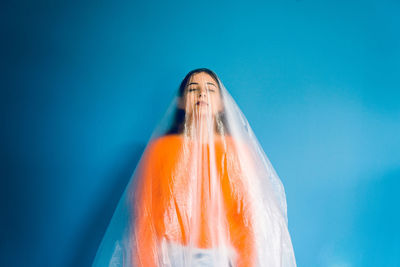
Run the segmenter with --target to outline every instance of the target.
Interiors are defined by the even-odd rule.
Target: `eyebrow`
[[[214,83],[208,82],[206,83],[212,85],[216,87],[217,87]],[[192,84],[199,84],[195,82],[192,82],[188,84],[188,86]]]

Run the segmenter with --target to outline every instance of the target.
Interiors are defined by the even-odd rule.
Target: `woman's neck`
[[[200,141],[202,143],[207,143],[212,141],[216,139],[217,137],[215,123],[214,119],[211,120],[207,118],[198,118],[200,119],[189,120],[186,125],[185,130],[185,134],[193,139]]]

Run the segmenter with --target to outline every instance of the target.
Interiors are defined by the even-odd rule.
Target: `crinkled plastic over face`
[[[215,267],[233,266],[242,267],[262,266],[275,267],[292,267],[296,265],[291,239],[288,231],[286,199],[284,188],[278,176],[253,133],[246,119],[218,77],[210,69],[198,69],[189,73],[182,82],[177,94],[166,114],[154,132],[117,207],[97,253],[93,266],[124,266],[147,267],[165,266],[178,267],[194,266]]]

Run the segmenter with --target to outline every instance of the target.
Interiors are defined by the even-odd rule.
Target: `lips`
[[[204,101],[198,101],[197,100],[196,105],[208,105],[208,103]]]

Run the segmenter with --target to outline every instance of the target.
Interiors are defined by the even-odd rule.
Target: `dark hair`
[[[207,68],[198,68],[189,72],[182,81],[179,87],[178,92],[178,97],[184,97],[185,89],[190,78],[193,74],[204,72],[208,74],[217,82],[219,89],[221,93],[221,86],[220,81],[217,75],[211,70]],[[174,119],[170,128],[166,134],[179,134],[183,132],[183,128],[185,121],[185,117],[186,113],[184,109],[177,107],[174,115]],[[226,125],[226,118],[224,110],[218,113],[219,117],[222,124],[222,130],[226,135],[228,132]]]

